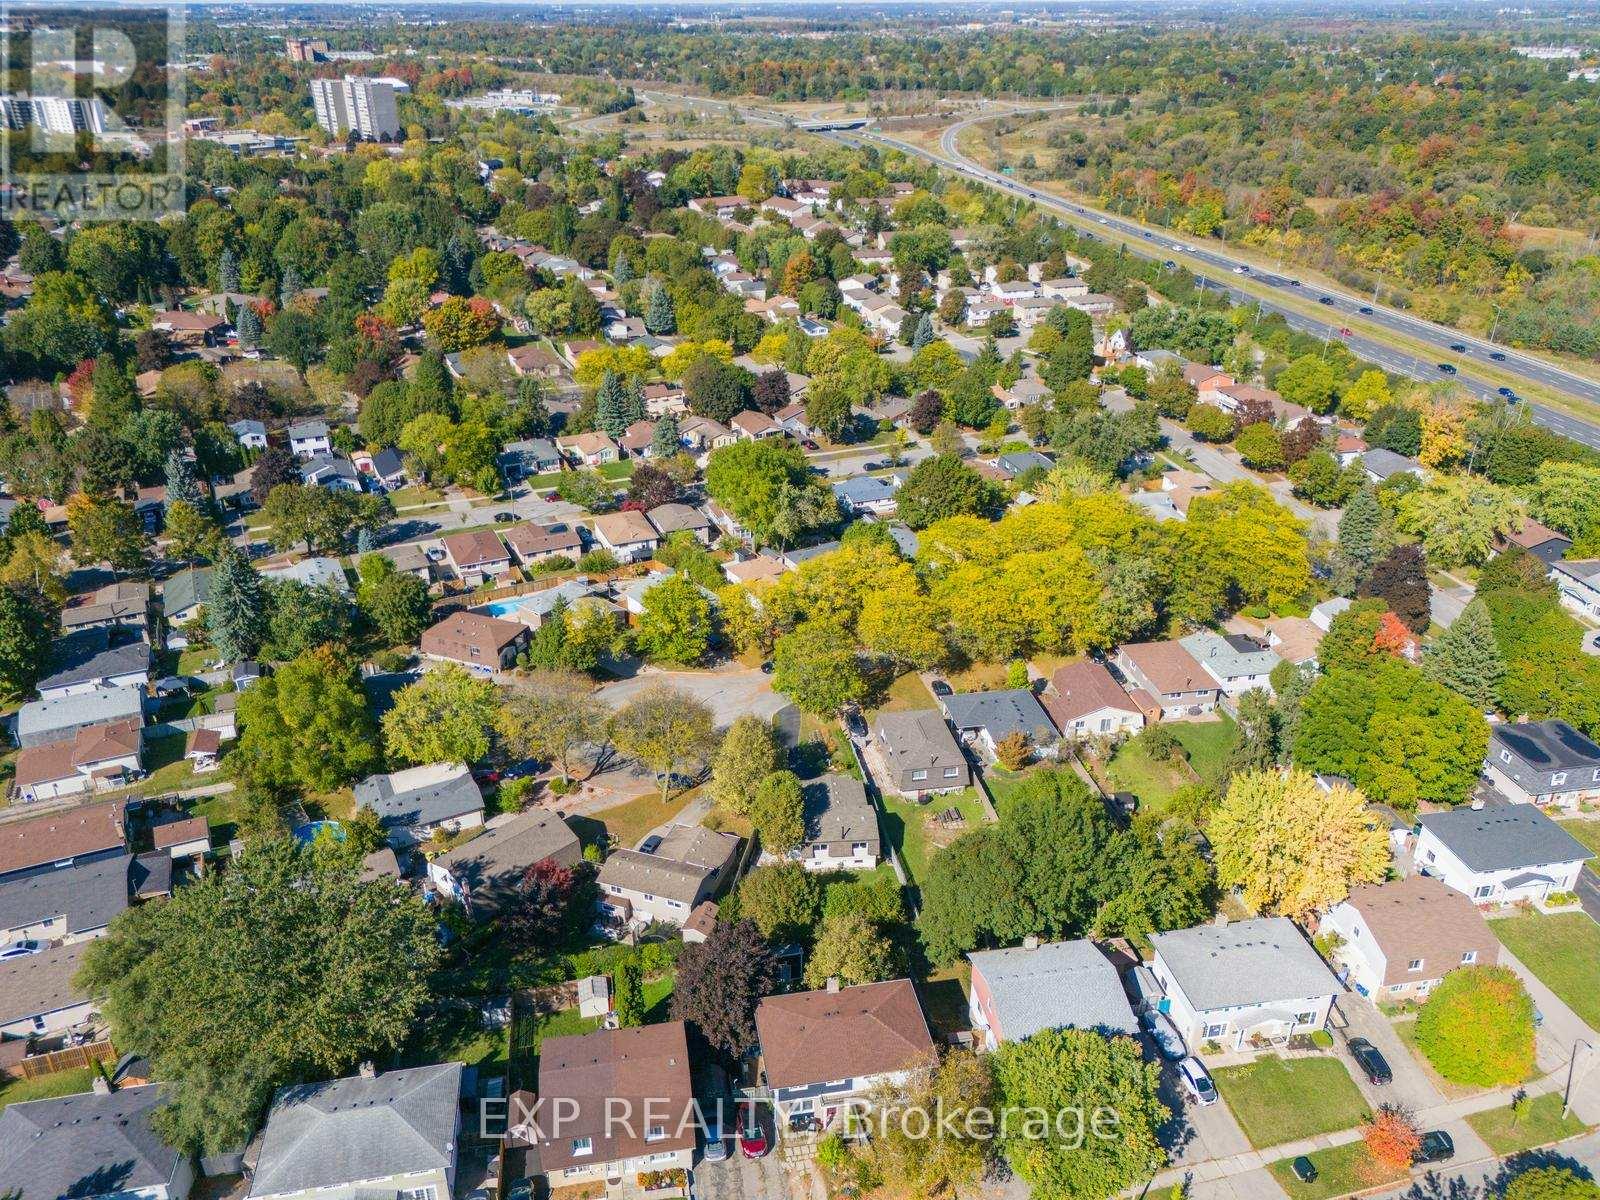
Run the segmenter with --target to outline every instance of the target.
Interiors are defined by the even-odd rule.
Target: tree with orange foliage
[[[1410,1113],[1397,1105],[1383,1105],[1363,1129],[1363,1136],[1369,1153],[1378,1164],[1391,1170],[1402,1171],[1410,1167],[1421,1144],[1421,1135]]]

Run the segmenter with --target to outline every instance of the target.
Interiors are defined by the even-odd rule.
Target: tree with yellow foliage
[[[1422,465],[1431,469],[1441,469],[1453,466],[1465,458],[1468,451],[1466,432],[1467,414],[1461,406],[1447,399],[1435,399],[1420,411],[1421,440],[1418,458]]]
[[[1386,830],[1367,810],[1363,793],[1340,783],[1325,791],[1308,771],[1267,769],[1236,774],[1206,830],[1215,853],[1219,881],[1226,887],[1240,888],[1245,905],[1255,911],[1301,918],[1344,900],[1354,884],[1382,880],[1390,860]]]

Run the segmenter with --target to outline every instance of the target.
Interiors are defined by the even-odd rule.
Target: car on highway
[[[1324,296],[1319,297],[1318,303],[1327,306],[1332,306],[1335,302],[1332,297],[1324,295]]]
[[[1437,364],[1437,369],[1441,372],[1449,375],[1453,375],[1457,373],[1457,368],[1451,364],[1442,362]]]
[[[1515,397],[1516,393],[1510,387],[1502,386],[1497,389],[1497,394],[1504,398],[1510,399]]]
[[[1365,315],[1372,315],[1373,311],[1372,306],[1363,305],[1358,308],[1358,313]]]
[[[1242,265],[1233,267],[1233,273],[1243,275],[1250,273],[1248,267]]]
[[[1105,225],[1109,223],[1107,219],[1103,216],[1098,218],[1099,223]]]
[[[1302,282],[1297,279],[1289,279],[1289,286],[1298,288],[1302,286]]]
[[[1205,1107],[1217,1103],[1217,1093],[1213,1082],[1204,1066],[1196,1056],[1185,1057],[1179,1064],[1178,1069],[1179,1076],[1184,1088],[1199,1106]]]
[[[1309,1184],[1315,1181],[1319,1175],[1316,1168],[1308,1156],[1300,1155],[1293,1160],[1290,1168],[1296,1179],[1305,1184]]]
[[[0,949],[0,961],[4,961],[33,955],[40,952],[44,947],[42,943],[36,940],[26,939],[11,943]]]
[[[1449,348],[1452,352],[1461,353],[1466,353],[1467,351],[1465,344],[1457,342],[1459,343],[1450,343]]]
[[[1342,338],[1348,338],[1352,336],[1352,330],[1348,327],[1340,327],[1337,334]]]
[[[1502,362],[1506,360],[1506,356],[1503,352],[1493,351],[1489,353],[1489,358],[1493,361]]]
[[[1177,264],[1172,260],[1168,259],[1163,262],[1163,267],[1168,270],[1176,270]]]
[[[1432,1130],[1423,1133],[1413,1159],[1415,1165],[1445,1162],[1454,1157],[1455,1149],[1451,1136],[1445,1130]]]
[[[1391,1069],[1380,1051],[1367,1038],[1351,1038],[1347,1048],[1369,1082],[1374,1085],[1385,1085],[1391,1083],[1393,1078]]]
[[[1141,1023],[1156,1045],[1163,1057],[1176,1062],[1187,1056],[1187,1048],[1179,1031],[1168,1015],[1153,1009],[1147,1009],[1139,1018]]]

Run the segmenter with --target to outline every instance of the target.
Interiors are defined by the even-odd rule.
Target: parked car
[[[1197,1103],[1203,1107],[1216,1103],[1218,1097],[1212,1080],[1205,1068],[1197,1057],[1189,1056],[1180,1061],[1178,1069],[1180,1078],[1184,1088]]]
[[[1385,1085],[1391,1083],[1393,1078],[1391,1069],[1380,1051],[1365,1038],[1353,1038],[1348,1043],[1349,1051],[1370,1083],[1374,1085]]]
[[[1299,1182],[1308,1184],[1314,1182],[1318,1176],[1316,1167],[1307,1156],[1302,1155],[1295,1158],[1291,1164],[1291,1171]]]
[[[760,1118],[760,1111],[757,1105],[746,1105],[742,1112],[739,1135],[740,1151],[746,1159],[759,1159],[767,1153],[769,1143]]]
[[[932,693],[937,697],[947,697],[953,694],[953,690],[949,684],[943,680],[934,680],[931,685]]]
[[[1421,1136],[1421,1140],[1413,1161],[1417,1164],[1435,1163],[1448,1161],[1453,1157],[1455,1150],[1452,1137],[1444,1130],[1425,1131]]]
[[[1141,1017],[1141,1022],[1163,1056],[1173,1061],[1181,1060],[1186,1056],[1187,1050],[1184,1042],[1175,1025],[1167,1015],[1158,1011],[1148,1010]]]
[[[718,1117],[713,1108],[706,1116],[704,1136],[705,1140],[702,1154],[704,1161],[717,1162],[726,1160],[729,1156],[728,1145]]]
[[[845,721],[847,730],[852,737],[864,738],[868,736],[868,728],[863,715],[859,709],[848,709],[845,714]]]
[[[797,1112],[790,1115],[788,1122],[788,1128],[791,1133],[820,1133],[823,1127],[820,1118],[813,1113],[801,1113]]]
[[[662,842],[663,838],[659,835],[651,835],[642,842],[639,847],[639,852],[645,854],[654,854],[657,850]]]
[[[28,939],[16,941],[0,948],[0,961],[28,956],[38,953],[44,948],[42,943],[36,940]]]
[[[506,524],[515,522],[517,518],[515,514],[509,511],[501,511],[495,513],[493,517],[493,521],[498,524]]]

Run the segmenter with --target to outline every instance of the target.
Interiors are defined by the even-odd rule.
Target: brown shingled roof
[[[937,1057],[916,990],[908,978],[830,991],[822,990],[766,997],[757,1008],[756,1020],[767,1082],[770,1087],[796,1087],[845,1078],[860,1078],[932,1065]]]
[[[1041,698],[1044,706],[1059,728],[1066,730],[1076,720],[1104,708],[1133,712],[1139,708],[1103,665],[1088,659],[1081,659],[1058,668],[1051,677],[1049,690]]]
[[[0,875],[83,855],[122,847],[124,843],[123,801],[110,801],[0,825]]]
[[[1478,909],[1468,897],[1436,879],[1419,873],[1382,885],[1362,884],[1353,890],[1348,902],[1359,912],[1386,959],[1384,986],[1415,980],[1435,979],[1462,964],[1463,954],[1476,951],[1477,966],[1498,963],[1499,944]],[[1423,965],[1417,972],[1408,970],[1408,962],[1421,958]]]

